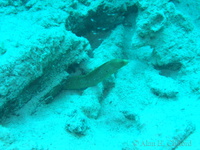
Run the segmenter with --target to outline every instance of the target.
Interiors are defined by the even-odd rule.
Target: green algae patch
[[[75,76],[69,77],[68,80],[67,78],[63,87],[64,90],[76,90],[83,89],[97,85],[97,84],[105,79],[114,73],[118,72],[117,71],[128,63],[128,60],[122,59],[113,59],[103,64],[95,69],[89,73],[85,75]]]

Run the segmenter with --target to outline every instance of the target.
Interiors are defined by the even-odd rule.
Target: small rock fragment
[[[177,97],[178,92],[179,94],[178,84],[179,83],[177,83],[171,78],[166,77],[158,75],[154,75],[150,77],[149,84],[148,84],[153,94],[155,94],[157,96],[165,98],[173,98]]]
[[[69,132],[74,134],[78,136],[82,136],[85,135],[87,130],[89,129],[86,118],[85,118],[79,114],[77,113],[79,112],[75,111],[71,114],[73,115],[68,116],[70,117],[68,121],[67,119],[66,130]]]

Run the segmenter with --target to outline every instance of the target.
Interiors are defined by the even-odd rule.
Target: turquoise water
[[[199,38],[200,32],[199,28],[200,20],[199,12],[200,8],[200,1],[158,0],[153,1],[141,0],[53,0],[39,1],[35,0],[0,0],[0,150],[96,150],[100,149],[113,150],[189,150],[199,150],[199,118],[200,72],[199,65],[200,47]]]

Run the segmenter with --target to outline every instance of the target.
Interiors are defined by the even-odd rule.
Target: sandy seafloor
[[[103,2],[95,0],[47,0],[43,1],[35,0],[0,0],[0,57],[1,81],[0,89],[1,103],[6,102],[6,98],[17,90],[30,84],[37,84],[37,78],[46,76],[44,63],[52,65],[54,56],[58,58],[57,51],[64,50],[67,45],[71,53],[61,53],[63,58],[68,58],[68,64],[65,69],[67,76],[89,72],[105,62],[115,58],[126,59],[130,62],[107,79],[95,86],[82,90],[61,90],[48,102],[42,103],[39,96],[36,103],[34,98],[39,95],[35,94],[22,105],[20,101],[19,91],[13,99],[19,108],[15,110],[9,110],[2,122],[0,128],[0,150],[129,150],[200,150],[200,131],[200,87],[200,42],[200,1],[184,0],[168,0],[158,1],[138,0],[133,1],[129,0],[120,1],[114,0],[107,0]],[[28,55],[30,47],[39,47],[41,54],[32,62],[27,67],[22,63],[15,63],[16,58]],[[61,44],[71,38],[82,43],[87,43],[90,48],[82,46],[78,48],[67,43]],[[37,63],[42,66],[40,71],[30,74],[26,72]],[[125,16],[120,16],[129,6],[136,9]],[[102,12],[92,8],[106,4]],[[13,62],[16,67],[2,68]],[[1,109],[9,108],[9,104]],[[8,69],[13,70],[11,75]],[[17,73],[13,73],[17,67]],[[25,59],[28,64],[29,59]],[[59,39],[64,37],[65,40]]]

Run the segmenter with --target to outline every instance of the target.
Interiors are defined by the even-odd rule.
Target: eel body
[[[95,86],[96,85],[100,82],[114,73],[118,71],[118,69],[122,68],[124,66],[128,63],[128,60],[122,59],[114,59],[112,60],[111,60],[98,67],[89,73],[85,75],[75,76],[70,77],[67,79],[66,80],[63,87],[64,90],[72,90],[85,89],[89,87]]]

